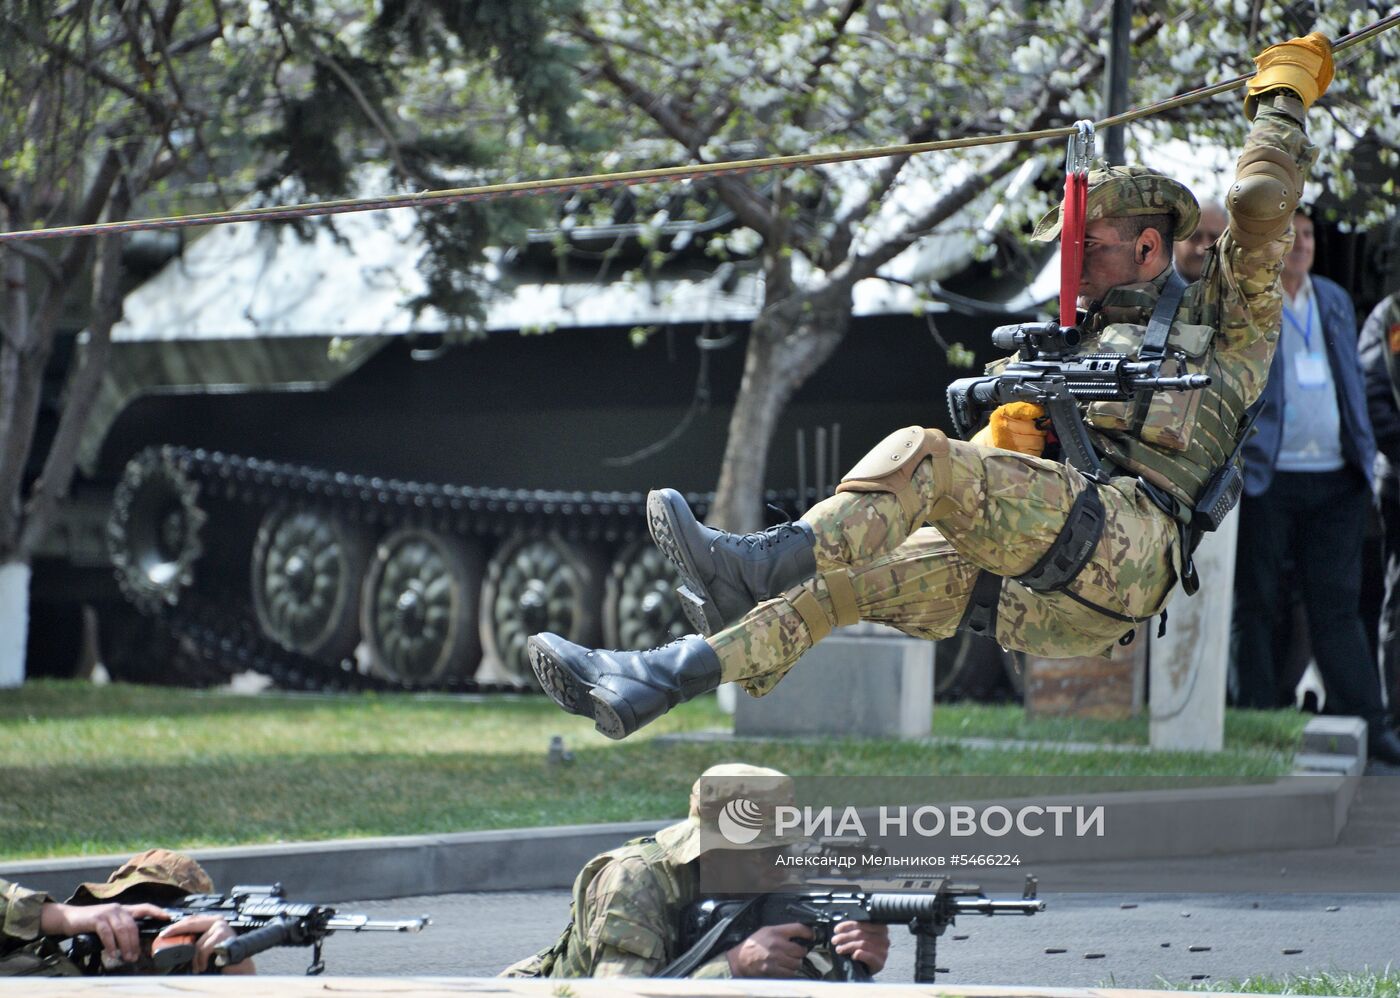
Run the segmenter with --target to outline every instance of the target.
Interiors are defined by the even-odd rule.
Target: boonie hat
[[[68,903],[89,904],[100,901],[109,901],[137,887],[157,889],[152,893],[164,896],[179,897],[187,894],[212,893],[214,888],[211,878],[195,860],[183,854],[157,847],[132,857],[111,875],[105,883],[83,883],[78,886]]]
[[[790,844],[777,836],[775,826],[776,809],[781,806],[796,806],[795,784],[791,777],[777,770],[740,764],[721,764],[707,769],[692,786],[688,819],[658,831],[656,840],[676,863],[689,863],[707,851],[723,849],[750,850],[781,847]]]
[[[1171,214],[1174,221],[1174,230],[1170,237],[1173,241],[1185,240],[1193,234],[1199,222],[1200,212],[1199,204],[1193,193],[1183,184],[1155,171],[1142,167],[1113,166],[1094,170],[1088,174],[1085,222],[1090,223],[1100,219],[1159,214]],[[1057,205],[1038,220],[1032,236],[1035,241],[1051,241],[1060,234],[1062,221],[1061,205]]]

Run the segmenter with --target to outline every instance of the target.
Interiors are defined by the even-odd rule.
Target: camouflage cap
[[[1169,239],[1177,241],[1189,238],[1195,230],[1199,221],[1200,209],[1196,198],[1186,186],[1158,172],[1142,167],[1113,166],[1089,172],[1085,224],[1101,219],[1158,214],[1172,214],[1174,221],[1174,230]],[[1051,241],[1059,235],[1061,227],[1061,206],[1057,205],[1040,219],[1031,237],[1038,241]]]
[[[68,903],[83,904],[112,900],[134,888],[156,888],[155,893],[176,896],[197,893],[211,893],[214,888],[211,878],[195,860],[183,854],[157,847],[132,857],[111,875],[105,883],[81,883],[75,891]]]
[[[659,831],[655,837],[675,863],[692,862],[704,852],[719,849],[753,850],[780,847],[787,844],[777,836],[775,826],[776,809],[781,806],[796,806],[795,784],[791,777],[776,770],[740,764],[722,764],[707,769],[693,785],[690,797],[689,818]]]

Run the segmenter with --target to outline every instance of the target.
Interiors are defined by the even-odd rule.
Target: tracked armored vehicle
[[[577,265],[587,254],[640,255],[632,225],[569,232],[570,273],[560,276],[557,233],[536,233],[529,247],[499,256],[484,337],[449,342],[441,316],[414,317],[404,302],[416,288],[419,247],[402,212],[345,217],[309,240],[270,226],[227,226],[209,232],[128,297],[103,387],[81,448],[82,479],[35,577],[36,625],[57,621],[70,634],[72,617],[51,609],[76,595],[96,608],[103,659],[116,676],[146,680],[200,681],[252,667],[291,687],[521,688],[531,682],[523,644],[530,633],[550,629],[586,644],[641,648],[669,640],[685,630],[668,568],[647,539],[643,514],[645,491],[662,483],[681,488],[703,516],[718,472],[749,326],[762,298],[756,262],[716,263],[703,254],[704,237],[733,224],[727,216],[660,226],[674,259],[650,281],[623,283]],[[856,317],[840,351],[791,401],[774,441],[767,498],[776,516],[794,516],[832,489],[843,468],[899,424],[943,424],[942,388],[953,375],[947,344],[974,347],[966,362],[981,364],[986,334],[1009,310],[977,303],[921,311],[907,286],[870,280],[857,288]],[[971,249],[943,241],[935,273],[967,272]]]

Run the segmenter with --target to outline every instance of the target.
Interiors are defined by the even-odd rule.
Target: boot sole
[[[676,514],[667,496],[660,492],[653,492],[648,496],[647,509],[649,530],[655,545],[681,576],[683,584],[676,590],[683,611],[691,626],[699,633],[707,637],[724,628],[725,623],[698,577],[698,571],[677,539]]]
[[[527,643],[528,659],[542,689],[556,704],[568,713],[593,719],[597,731],[612,739],[622,739],[630,732],[624,720],[623,715],[631,716],[631,709],[608,690],[599,688],[578,678],[548,647],[532,638]]]

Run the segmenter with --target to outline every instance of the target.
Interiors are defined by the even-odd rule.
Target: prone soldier
[[[684,911],[700,897],[702,878],[742,882],[748,890],[759,890],[776,871],[775,856],[785,848],[775,831],[775,809],[796,803],[793,779],[775,770],[737,764],[711,766],[692,786],[688,819],[589,860],[574,882],[571,921],[554,945],[505,969],[503,977],[654,977],[680,956]],[[761,927],[727,951],[700,964],[684,976],[701,978],[754,977],[837,977],[836,962],[825,946],[811,947],[812,929],[799,923]],[[863,964],[873,974],[884,968],[890,940],[886,925],[845,920],[833,928],[829,949]],[[742,800],[749,813],[764,816],[753,837],[740,844],[720,833],[720,816],[726,805]]]
[[[168,919],[160,904],[189,894],[212,892],[213,884],[204,869],[189,856],[163,849],[153,849],[132,857],[103,883],[81,883],[66,903],[55,902],[49,895],[0,879],[0,976],[77,976],[83,971],[60,946],[60,941],[86,934],[96,935],[103,946],[102,960],[106,972],[151,973],[155,968],[152,952],[141,946],[137,919]],[[156,937],[155,948],[164,940],[192,939],[194,972],[201,973],[207,968],[215,947],[236,937],[226,920],[214,915],[196,915],[171,923]],[[223,968],[222,973],[253,973],[252,960]]]

